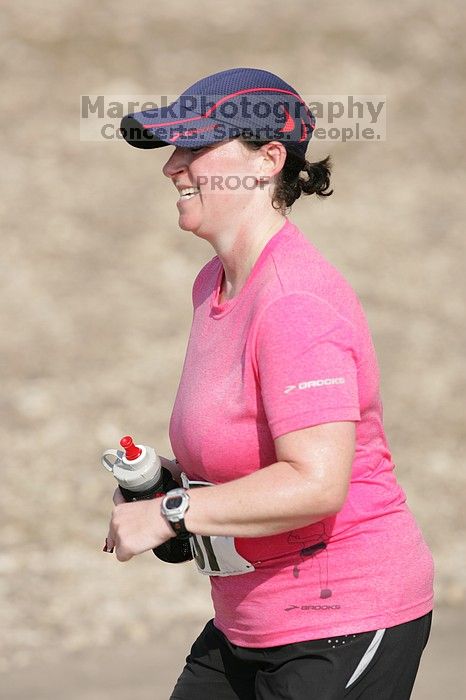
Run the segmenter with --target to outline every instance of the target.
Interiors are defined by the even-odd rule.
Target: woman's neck
[[[242,289],[254,265],[268,241],[283,227],[286,221],[286,217],[277,212],[267,222],[263,222],[260,227],[251,222],[246,226],[239,228],[235,236],[230,236],[217,243],[214,247],[224,269],[224,277],[219,299],[220,303],[236,296]]]

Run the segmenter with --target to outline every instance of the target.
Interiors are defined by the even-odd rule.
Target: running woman
[[[186,356],[168,430],[175,459],[171,466],[181,488],[153,500],[125,504],[117,488],[107,544],[121,562],[177,537],[189,537],[196,567],[210,577],[215,614],[193,645],[171,697],[175,700],[272,700],[409,699],[430,628],[433,604],[433,560],[397,479],[383,426],[377,358],[364,312],[352,287],[286,214],[299,195],[330,196],[330,159],[310,163],[305,153],[315,127],[315,118],[296,90],[279,77],[262,69],[236,68],[202,78],[167,107],[126,116],[121,131],[130,145],[145,149],[175,146],[162,171],[178,190],[178,227],[210,243],[215,254],[197,275],[192,288],[193,318]]]

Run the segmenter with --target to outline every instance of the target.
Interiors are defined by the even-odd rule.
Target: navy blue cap
[[[252,140],[265,142],[273,140],[282,141],[287,150],[304,160],[307,147],[315,126],[315,118],[306,104],[293,87],[274,74],[267,71],[253,68],[236,68],[213,74],[200,80],[185,90],[179,98],[169,105],[126,115],[121,122],[121,133],[128,143],[138,148],[157,148],[169,145],[191,148],[198,148],[241,135]]]

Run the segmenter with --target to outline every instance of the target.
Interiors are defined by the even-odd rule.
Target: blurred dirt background
[[[195,3],[141,0],[4,0],[0,6],[0,44],[3,108],[1,152],[2,286],[1,382],[2,508],[0,543],[0,660],[5,698],[62,697],[63,692],[47,690],[48,675],[79,657],[111,676],[113,657],[118,671],[134,669],[130,648],[157,660],[159,678],[172,677],[167,649],[182,659],[190,631],[199,629],[211,612],[208,583],[189,566],[169,567],[147,553],[124,565],[101,551],[111,509],[112,479],[99,465],[100,453],[128,432],[172,458],[167,427],[191,325],[191,286],[198,271],[214,253],[207,243],[177,228],[176,194],[160,171],[171,150],[139,152],[120,141],[86,142],[79,139],[80,94],[176,94],[206,74],[240,65],[276,71],[304,95],[387,94],[388,130],[386,142],[310,142],[309,159],[333,155],[335,194],[327,201],[298,201],[289,216],[356,287],[369,318],[381,366],[385,422],[400,481],[436,559],[438,616],[457,630],[465,604],[464,438],[465,350],[464,198],[464,3],[460,1],[406,0],[402,3],[344,2],[199,0]],[[87,674],[69,671],[76,698],[118,697],[93,687],[79,690]],[[163,690],[141,690],[131,697],[167,697]]]

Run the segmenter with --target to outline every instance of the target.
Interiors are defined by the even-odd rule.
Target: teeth
[[[200,192],[200,190],[193,188],[187,188],[181,190],[180,193],[181,198],[185,198],[188,199],[194,196]]]

